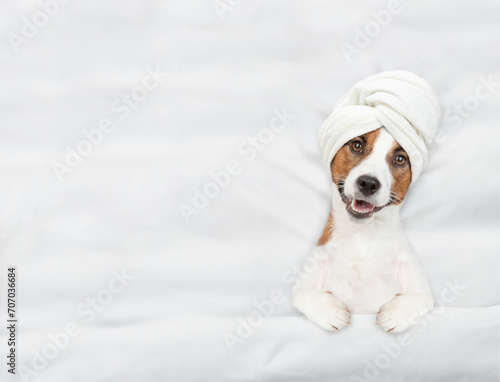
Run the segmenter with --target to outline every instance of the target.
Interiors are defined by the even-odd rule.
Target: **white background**
[[[384,28],[348,60],[339,48],[342,43],[354,45],[357,28],[364,29],[377,13],[389,7],[385,1],[241,1],[219,17],[211,1],[68,1],[16,53],[8,33],[22,34],[22,26],[42,9],[39,1],[4,1],[0,6],[0,231],[2,235],[1,301],[5,301],[6,265],[18,267],[18,368],[34,368],[35,357],[52,343],[49,334],[62,332],[69,321],[77,323],[80,332],[28,381],[349,381],[364,378],[368,363],[379,362],[379,381],[498,381],[499,333],[499,265],[498,256],[500,36],[499,1],[435,1],[403,2]],[[411,189],[402,211],[402,222],[438,301],[453,282],[462,288],[433,319],[409,332],[411,342],[384,364],[386,348],[397,339],[376,327],[374,315],[355,315],[347,330],[329,335],[305,319],[291,306],[292,273],[314,245],[327,218],[331,188],[316,144],[319,128],[337,101],[353,83],[379,70],[408,69],[425,78],[438,94],[445,116],[426,171]],[[103,118],[111,118],[117,127],[60,183],[53,169],[54,160],[63,164],[68,151],[85,139],[81,129],[95,130]],[[211,181],[209,173],[222,170],[232,160],[238,161],[242,172],[187,224],[178,207],[192,204],[195,192]],[[150,66],[170,74],[124,119],[111,109],[114,101],[140,84]],[[230,352],[222,335],[236,332],[239,326],[275,288],[285,296],[269,316]],[[240,144],[269,126],[275,108],[296,116],[252,161],[238,151]],[[116,269],[136,278],[88,323],[76,308],[105,290]],[[489,97],[474,104],[475,89],[491,76],[497,83]],[[458,118],[453,105],[473,104],[468,116]],[[7,352],[5,331],[1,332],[0,354]],[[2,360],[1,379],[8,375]]]

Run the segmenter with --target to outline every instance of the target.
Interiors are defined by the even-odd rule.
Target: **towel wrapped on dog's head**
[[[412,172],[412,182],[418,178],[427,161],[428,152],[439,123],[441,114],[438,99],[427,82],[415,74],[407,71],[387,71],[369,77],[357,83],[340,99],[332,113],[324,123],[319,133],[319,141],[323,156],[323,161],[329,172],[332,160],[339,149],[346,143],[356,137],[383,127],[393,136],[408,154]]]

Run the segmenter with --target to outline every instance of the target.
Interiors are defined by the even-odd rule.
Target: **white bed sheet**
[[[0,144],[2,263],[1,276],[3,297],[7,264],[18,266],[18,369],[34,381],[362,381],[497,381],[499,377],[499,154],[500,4],[496,1],[401,2],[388,25],[348,62],[339,48],[342,42],[353,44],[357,28],[364,29],[389,4],[382,1],[265,1],[228,2],[221,20],[212,2],[174,1],[73,1],[63,5],[35,35],[15,53],[7,34],[21,31],[24,16],[30,20],[41,8],[37,1],[7,2],[0,5],[1,35]],[[411,70],[427,79],[438,94],[446,117],[424,173],[412,189],[402,210],[403,223],[439,303],[438,310],[401,340],[376,328],[372,315],[354,315],[350,328],[336,334],[322,332],[290,306],[294,271],[317,240],[328,213],[330,186],[320,159],[316,133],[340,96],[358,79],[390,68]],[[111,118],[117,127],[60,183],[52,166],[83,140],[82,129],[95,130],[103,118]],[[241,171],[207,206],[186,223],[178,207],[191,204],[196,191],[211,181],[210,173],[224,169],[232,161],[238,161]],[[158,67],[169,74],[124,120],[112,109],[115,99],[140,84],[149,69]],[[239,327],[272,292],[281,296],[260,324],[230,350],[223,333],[236,334]],[[293,114],[289,124],[252,158],[244,142],[269,126],[277,110]],[[84,314],[82,305],[95,296],[106,302],[108,283],[122,270],[133,277],[102,311]],[[45,363],[36,358],[54,342],[49,335],[62,332],[73,321],[80,332]],[[492,90],[475,104],[476,88],[493,77]],[[472,110],[462,117],[453,107],[465,103]],[[11,377],[2,369],[1,379]]]

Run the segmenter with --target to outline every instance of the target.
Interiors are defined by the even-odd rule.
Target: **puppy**
[[[399,210],[412,180],[412,167],[407,153],[384,127],[349,140],[336,154],[331,164],[331,171],[334,188],[330,214],[324,230],[312,255],[307,259],[293,292],[293,304],[297,309],[326,331],[338,331],[350,323],[351,313],[376,313],[376,324],[386,331],[392,333],[399,333],[407,329],[433,307],[434,300],[425,277],[405,238],[399,219]]]

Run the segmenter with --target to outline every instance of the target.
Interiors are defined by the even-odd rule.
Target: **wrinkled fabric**
[[[500,27],[498,1],[458,2],[452,0],[404,2],[402,9],[371,43],[347,62],[339,48],[341,42],[353,43],[356,28],[373,19],[371,13],[387,8],[387,1],[242,1],[220,19],[211,1],[67,1],[45,27],[17,54],[9,47],[8,32],[20,33],[24,17],[31,18],[47,1],[0,1],[0,109],[0,317],[1,382],[21,381],[19,373],[11,378],[6,371],[6,267],[18,266],[18,368],[43,365],[36,356],[73,322],[81,329],[30,382],[193,382],[202,381],[323,382],[384,381],[393,382],[498,381],[499,341],[498,175],[499,171],[498,102]],[[323,231],[331,203],[331,182],[325,174],[317,134],[335,104],[352,85],[371,74],[400,68],[417,73],[429,82],[440,98],[444,117],[421,178],[410,188],[401,210],[402,224],[439,304],[433,315],[401,337],[382,332],[371,315],[354,315],[347,329],[334,334],[322,331],[293,308],[290,294],[299,268]],[[75,149],[107,117],[117,127],[77,165],[59,181],[52,167],[54,160],[65,164],[68,148]],[[157,65],[169,75],[125,116],[122,97],[127,97]],[[453,105],[462,105],[491,74],[493,93],[481,86],[479,106],[462,118]],[[184,204],[191,206],[202,207],[186,222],[178,208]],[[226,185],[209,188],[208,203],[200,195],[209,183]],[[221,172],[229,169],[241,170],[228,181]],[[231,349],[226,343],[227,333],[237,338]],[[89,310],[93,300],[100,310]]]

